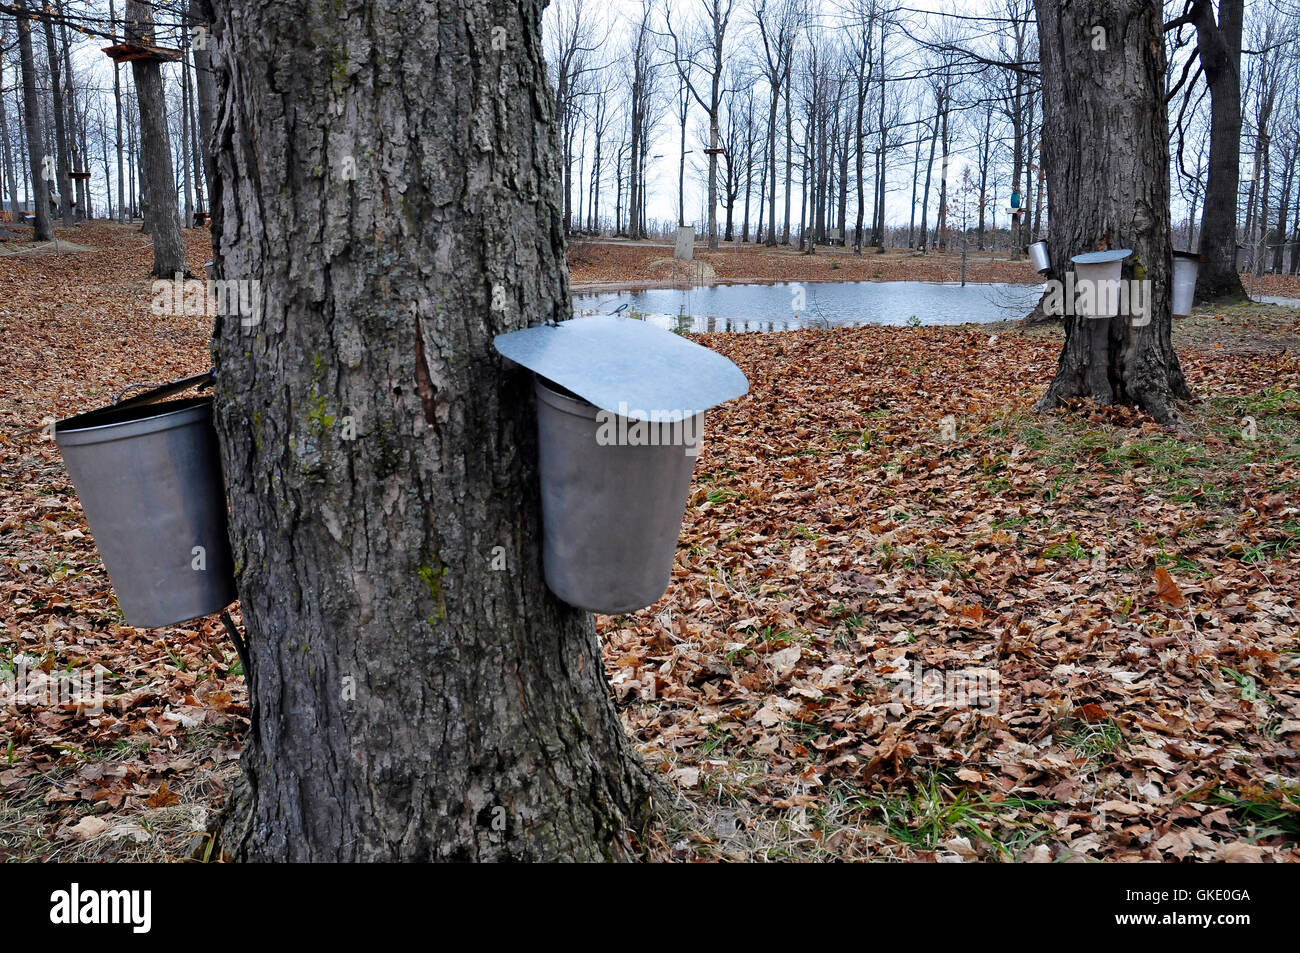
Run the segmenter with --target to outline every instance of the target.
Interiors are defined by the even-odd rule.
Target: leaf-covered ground
[[[204,847],[202,834],[235,775],[248,708],[238,657],[215,619],[159,631],[126,628],[58,452],[42,424],[105,403],[130,382],[164,382],[209,368],[207,322],[196,318],[156,316],[149,311],[152,251],[137,229],[100,224],[59,231],[60,237],[93,250],[69,254],[4,254],[18,249],[0,244],[0,591],[0,676],[30,695],[0,694],[0,858],[90,859],[184,856]],[[186,232],[190,267],[196,274],[211,255],[206,231]],[[79,710],[80,688],[93,688],[97,669],[108,697],[100,715]],[[56,708],[42,703],[51,696],[67,700]]]
[[[629,283],[670,283],[675,280],[740,281],[859,281],[882,280],[956,281],[960,278],[961,258],[959,250],[922,255],[892,248],[882,255],[869,248],[860,257],[849,248],[823,247],[810,256],[788,247],[768,248],[751,244],[723,243],[718,252],[708,252],[701,243],[695,250],[692,262],[674,262],[672,246],[648,242],[630,242],[614,240],[577,241],[570,244],[569,259],[574,288]],[[1036,274],[1026,261],[1010,261],[1005,254],[970,250],[967,263],[968,280],[1034,283]]]
[[[702,337],[750,375],[751,394],[711,413],[669,593],[656,606],[631,616],[599,618],[611,683],[631,735],[665,783],[649,853],[655,858],[887,858],[933,860],[1300,859],[1300,682],[1300,509],[1300,313],[1248,306],[1197,315],[1177,326],[1176,341],[1199,402],[1185,409],[1189,432],[1177,435],[1125,410],[1084,409],[1042,417],[1030,409],[1055,365],[1057,330],[876,328]],[[0,698],[0,858],[151,858],[202,855],[204,827],[233,781],[248,706],[238,660],[215,620],[151,632],[124,627],[66,474],[41,422],[102,403],[128,382],[172,379],[208,367],[208,329],[195,319],[151,315],[146,239],[133,230],[92,224],[68,235],[91,252],[0,259],[0,675],[25,667],[31,691],[101,669],[109,697],[102,714]],[[208,258],[206,232],[188,234],[192,269]]]

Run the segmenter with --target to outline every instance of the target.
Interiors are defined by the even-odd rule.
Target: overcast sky
[[[648,217],[654,220],[677,220],[680,126],[671,108],[655,128],[648,169]],[[707,134],[707,113],[693,102],[688,128],[685,215],[688,223],[696,222],[701,233],[707,229],[707,158],[701,151],[700,138]],[[901,134],[909,143],[890,150],[885,215],[891,224],[907,225],[911,207],[914,152],[911,130],[903,129]],[[610,56],[618,55],[630,30],[628,22],[640,12],[640,0],[586,0],[586,11],[604,24],[610,35]],[[733,62],[763,55],[753,19],[751,0],[735,0],[726,51]],[[961,3],[941,3],[936,0],[904,0],[902,5],[914,12],[915,29],[923,29],[921,10],[960,10],[963,16],[977,16],[987,11],[986,0],[967,0]],[[903,74],[918,64],[919,51],[910,39],[901,33],[891,35],[888,74]],[[922,80],[908,85],[903,105],[903,123],[914,121],[918,98],[926,111],[934,106]],[[988,214],[1000,224],[1008,224],[1009,173],[1003,171],[1007,181],[990,181],[990,204],[996,192],[997,208],[990,206]],[[783,218],[784,174],[784,114],[779,121],[778,165],[782,181],[778,204],[778,224]],[[702,7],[702,0],[665,0],[672,5],[676,22]],[[826,37],[836,29],[835,20],[848,4],[823,2]],[[973,157],[958,153],[949,161],[949,182],[958,180]],[[672,64],[665,67],[663,82],[675,101],[677,82]],[[552,0],[544,17],[544,33],[561,5],[573,0]],[[791,219],[797,222],[799,197],[797,152]],[[954,148],[971,154],[974,143],[954,137]],[[864,175],[868,178],[867,217],[870,221],[871,161],[869,157]],[[918,178],[924,179],[928,147],[923,147]],[[849,219],[856,215],[856,194],[850,194]],[[941,175],[941,160],[936,156],[932,175]],[[751,205],[751,229],[757,220],[757,209]],[[719,229],[725,220],[725,210],[719,207]],[[753,203],[757,203],[758,183],[756,174]],[[737,207],[735,223],[739,226],[742,210]],[[613,214],[612,196],[605,214]],[[934,202],[932,198],[930,218],[933,226]]]

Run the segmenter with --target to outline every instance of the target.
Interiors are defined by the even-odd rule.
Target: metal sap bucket
[[[227,506],[213,421],[211,395],[155,404],[133,401],[69,418],[56,424],[55,436],[128,625],[143,628],[163,627],[220,611],[236,600],[232,558],[227,532]]]
[[[637,320],[607,316],[577,319],[498,335],[494,342],[499,353],[536,374],[544,573],[548,587],[564,602],[591,611],[609,614],[629,612],[657,602],[668,585],[706,411],[749,390],[744,374],[727,358],[678,335]]]
[[[543,555],[546,584],[563,602],[594,612],[619,615],[656,602],[667,590],[705,416],[702,412],[679,422],[651,422],[619,417],[537,378],[539,461],[543,523]]]
[[[1050,260],[1047,243],[1046,241],[1038,241],[1028,245],[1028,252],[1031,263],[1037,272],[1044,273],[1050,269]]]
[[[1117,249],[1092,252],[1075,255],[1071,259],[1075,266],[1076,286],[1088,308],[1079,310],[1083,317],[1105,319],[1116,317],[1120,310],[1120,295],[1119,284],[1124,260],[1133,253],[1127,249]]]
[[[1191,315],[1200,263],[1200,257],[1193,253],[1174,251],[1173,256],[1173,274],[1172,315],[1185,317]]]

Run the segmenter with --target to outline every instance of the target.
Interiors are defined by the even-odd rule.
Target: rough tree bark
[[[494,353],[493,335],[570,314],[553,110],[541,49],[541,0],[416,0],[351,7],[348,19],[310,0],[215,0],[213,56],[221,108],[215,138],[220,188],[214,214],[214,261],[223,279],[259,280],[262,314],[254,326],[223,316],[216,327],[217,421],[230,499],[242,610],[251,651],[254,724],[244,762],[247,782],[229,810],[223,843],[233,856],[250,860],[619,859],[631,857],[648,808],[647,782],[611,704],[591,617],[551,597],[541,576],[534,410],[529,377]]]
[[[1051,410],[1073,397],[1089,397],[1100,404],[1125,403],[1139,405],[1161,422],[1178,422],[1174,399],[1191,397],[1170,340],[1172,251],[1170,233],[1168,136],[1164,96],[1165,56],[1159,4],[1137,0],[1094,0],[1065,6],[1054,0],[1036,0],[1041,53],[1044,109],[1042,156],[1050,202],[1049,237],[1055,263],[1050,278],[1061,279],[1072,255],[1104,247],[1133,249],[1123,277],[1150,280],[1149,321],[1124,314],[1109,320],[1067,314],[1064,319],[1066,335],[1056,376],[1038,407]]]
[[[156,277],[171,278],[176,274],[189,275],[182,237],[170,146],[171,140],[167,125],[165,97],[159,60],[137,59],[131,63],[138,99],[142,165],[148,208],[149,233],[153,239],[154,265],[151,273]],[[125,8],[127,42],[153,42],[153,8],[143,0],[127,0]]]

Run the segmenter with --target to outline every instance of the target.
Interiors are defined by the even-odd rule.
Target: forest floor
[[[1183,409],[1188,431],[1176,434],[1129,410],[1086,407],[1042,416],[1031,409],[1054,369],[1061,333],[1053,327],[864,328],[699,337],[737,362],[751,379],[751,393],[710,413],[669,593],[650,610],[598,620],[612,689],[632,739],[665,784],[646,849],[652,859],[1147,860],[1300,860],[1300,507],[1300,311],[1246,304],[1178,321],[1174,339],[1197,401]],[[148,241],[133,229],[90,224],[66,236],[92,252],[0,258],[0,676],[29,695],[0,694],[0,859],[180,859],[205,854],[207,825],[234,781],[249,708],[237,657],[215,619],[152,631],[124,626],[71,485],[43,422],[103,403],[129,382],[171,380],[209,367],[207,322],[151,314]],[[102,712],[39,703],[45,689],[100,671],[107,696]],[[210,256],[206,231],[186,234],[193,271]]]

